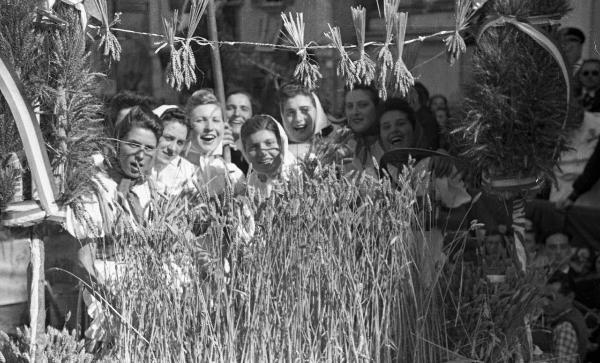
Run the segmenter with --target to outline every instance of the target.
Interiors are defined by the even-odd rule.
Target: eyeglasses
[[[141,144],[137,142],[131,141],[121,140],[120,142],[131,150],[131,154],[136,154],[140,152],[141,151],[143,151],[145,155],[151,156],[154,155],[156,149],[157,148],[146,145]]]
[[[582,75],[585,76],[590,76],[588,75],[597,76],[600,74],[600,71],[596,70],[590,71],[585,70],[587,71],[582,71]]]

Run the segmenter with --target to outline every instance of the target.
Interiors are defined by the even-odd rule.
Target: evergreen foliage
[[[81,26],[79,14],[73,7],[63,3],[57,3],[54,7],[55,15],[67,22],[67,26],[63,27],[37,23],[35,7],[40,4],[36,0],[13,1],[5,1],[0,2],[0,52],[14,67],[24,90],[24,96],[40,114],[40,126],[49,151],[52,167],[63,199],[71,199],[70,195],[83,188],[90,176],[94,174],[91,155],[100,149],[98,137],[102,134],[101,101],[97,95],[97,88],[101,74],[92,72],[90,68],[90,54],[86,49],[86,38]],[[9,152],[19,151],[23,148],[14,119],[4,99],[0,103],[0,155],[5,155]],[[1,184],[4,188],[11,184],[3,179]],[[4,189],[2,194],[9,194]]]

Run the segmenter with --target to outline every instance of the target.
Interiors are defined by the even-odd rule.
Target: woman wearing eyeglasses
[[[78,252],[78,260],[87,273],[84,277],[105,287],[116,280],[121,265],[116,262],[113,239],[127,232],[135,231],[148,221],[151,202],[155,193],[147,177],[152,167],[156,148],[162,132],[160,121],[156,115],[135,105],[119,125],[116,131],[115,155],[105,159],[102,170],[95,175],[90,189],[95,191],[81,197],[74,203],[75,207],[67,207],[63,228],[80,241],[82,246]],[[88,312],[94,320],[86,333],[89,338],[101,340],[105,333],[101,322],[104,318],[97,300],[86,290],[84,296]]]

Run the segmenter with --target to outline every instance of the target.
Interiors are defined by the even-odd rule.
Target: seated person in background
[[[247,174],[249,165],[244,158],[241,151],[241,147],[239,143],[240,133],[241,128],[245,121],[252,117],[255,111],[255,109],[251,95],[247,91],[240,89],[234,89],[227,94],[226,99],[226,107],[225,111],[228,123],[231,128],[234,141],[231,151],[231,162],[240,168],[244,174]]]
[[[547,302],[544,307],[544,311],[552,331],[552,338],[555,356],[562,362],[566,363],[583,361],[586,355],[589,342],[589,332],[582,314],[573,305],[575,296],[573,282],[568,275],[557,271],[549,280],[547,286]]]
[[[285,131],[290,142],[289,150],[297,159],[302,159],[307,155],[311,148],[314,137],[326,137],[333,129],[329,122],[318,98],[313,92],[299,84],[293,83],[289,83],[282,87],[279,93],[279,102],[282,124]]]
[[[570,208],[580,196],[593,188],[600,178],[600,142],[598,142],[592,154],[587,162],[582,174],[578,176],[576,180],[573,183],[573,190],[567,198],[560,199],[556,203],[557,208]],[[597,202],[600,206],[600,201]]]
[[[600,112],[600,59],[587,59],[582,63],[581,67],[575,76],[577,81],[576,92],[576,96],[585,110],[589,112]]]
[[[574,278],[574,272],[570,267],[569,263],[572,255],[572,251],[570,243],[570,237],[562,232],[557,232],[547,236],[544,243],[544,247],[542,253],[538,255],[534,263],[535,267],[550,268],[568,275],[572,278]]]
[[[283,129],[275,119],[267,115],[256,115],[249,119],[241,128],[241,139],[244,155],[251,167],[248,176],[248,188],[252,191],[257,193],[259,197],[267,197],[277,188],[279,183],[285,182],[288,178],[290,174],[295,168],[299,170],[296,158],[289,152],[288,147],[287,135]]]
[[[504,235],[497,230],[492,230],[487,233],[485,237],[483,247],[484,271],[486,275],[505,275],[509,266],[512,264],[508,257],[508,253],[506,247],[506,240]]]
[[[192,126],[192,133],[188,149],[184,155],[186,159],[198,167],[197,176],[199,186],[204,188],[212,196],[221,194],[229,184],[235,192],[241,192],[244,187],[244,174],[236,165],[223,159],[223,147],[226,130],[226,123],[223,117],[221,106],[213,92],[207,89],[201,89],[193,93],[188,100],[185,107],[185,113]]]
[[[429,93],[423,84],[416,82],[413,88],[409,89],[408,102],[415,112],[418,127],[419,135],[417,140],[416,147],[433,150],[437,150],[439,147],[439,137],[440,131],[434,115],[428,106],[429,97]]]
[[[160,117],[163,129],[162,135],[159,139],[156,155],[154,159],[154,165],[151,172],[151,176],[155,182],[159,192],[169,195],[177,195],[184,191],[188,192],[196,189],[193,182],[196,175],[196,167],[190,162],[180,156],[187,143],[188,137],[191,132],[191,125],[189,120],[185,116],[184,112],[177,106],[165,105],[158,108],[153,111],[156,115]]]

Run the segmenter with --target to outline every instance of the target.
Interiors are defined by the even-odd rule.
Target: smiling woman
[[[224,120],[222,108],[213,92],[207,89],[202,89],[193,93],[186,103],[185,110],[186,116],[191,123],[192,133],[188,149],[185,153],[185,158],[198,167],[197,176],[200,187],[205,188],[210,195],[220,194],[224,191],[227,185],[231,185],[235,191],[242,191],[244,174],[236,165],[223,159],[223,144],[226,136],[232,138],[231,133]]]
[[[280,91],[280,99],[279,103],[283,128],[290,141],[290,152],[297,158],[302,159],[309,151],[315,137],[325,137],[332,131],[331,127],[318,98],[315,94],[303,86],[295,83],[291,83],[284,86]]]
[[[162,120],[163,132],[159,140],[157,150],[151,175],[156,184],[159,191],[168,195],[175,195],[179,194],[183,191],[191,191],[195,188],[193,182],[195,178],[197,168],[190,162],[180,156],[187,143],[189,134],[191,134],[191,124],[185,116],[184,112],[177,106],[164,105],[152,111]]]

